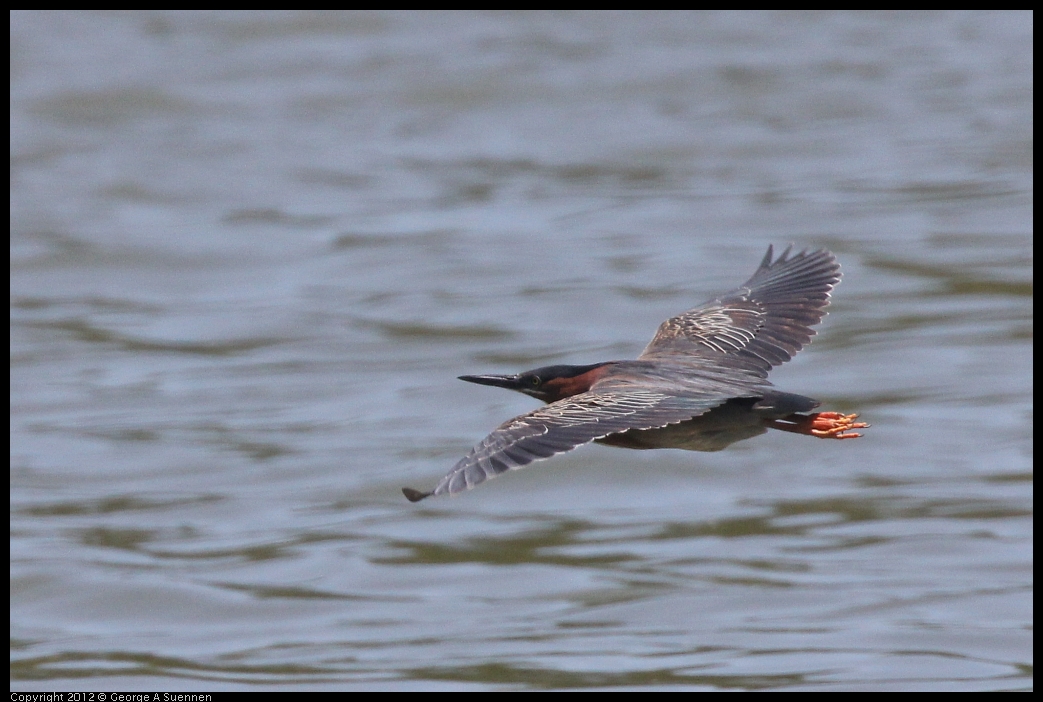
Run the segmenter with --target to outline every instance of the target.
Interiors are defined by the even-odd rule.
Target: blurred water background
[[[654,689],[1029,689],[1032,685],[1032,14],[1028,12],[419,13],[15,12],[11,14],[11,680],[12,690],[649,688]],[[430,487],[492,427],[535,406],[527,397],[459,382],[455,376],[636,356],[662,320],[744,281],[771,243],[833,249],[846,275],[814,343],[771,380],[873,423],[862,441],[827,442],[774,432],[714,454],[588,447],[495,480],[462,497],[407,504],[400,486]]]

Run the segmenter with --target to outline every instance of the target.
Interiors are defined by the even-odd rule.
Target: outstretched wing
[[[773,249],[770,245],[757,271],[743,286],[662,323],[639,359],[681,361],[685,356],[703,358],[721,366],[737,366],[765,377],[770,369],[791,359],[816,333],[810,328],[819,323],[826,313],[831,291],[840,280],[839,266],[833,254],[826,250],[803,251],[790,257],[790,246],[773,262]]]
[[[678,396],[652,390],[634,389],[591,391],[560,400],[505,422],[479,443],[428,493],[406,488],[402,492],[413,502],[431,495],[454,494],[469,489],[491,477],[573,449],[596,439],[627,430],[659,428],[698,416],[725,402],[729,395],[711,391],[697,396]]]

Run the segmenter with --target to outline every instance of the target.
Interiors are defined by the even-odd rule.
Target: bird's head
[[[570,365],[558,365],[543,367],[513,375],[472,375],[460,376],[459,379],[469,382],[514,390],[549,403],[587,391],[604,373],[611,362],[578,366]]]

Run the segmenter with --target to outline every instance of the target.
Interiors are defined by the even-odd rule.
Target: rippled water
[[[1032,18],[1030,13],[414,14],[15,12],[11,21],[11,684],[13,690],[610,688],[759,689],[1030,689],[1032,685]],[[588,447],[495,480],[459,498],[406,503],[400,486],[430,487],[493,426],[534,406],[525,396],[458,382],[456,376],[636,356],[662,320],[747,279],[770,242],[835,250],[846,274],[814,345],[772,375],[774,383],[873,422],[862,441],[825,442],[774,432],[714,454]]]

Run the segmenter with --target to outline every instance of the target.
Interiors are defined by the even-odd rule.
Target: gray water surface
[[[991,690],[1032,688],[1032,15],[1028,13],[346,13],[16,12],[11,15],[11,685],[13,690],[430,689],[606,688],[832,690]],[[715,454],[588,447],[501,477],[461,497],[407,504],[401,486],[427,489],[496,424],[535,407],[528,397],[456,381],[456,376],[637,356],[662,320],[746,280],[770,243],[833,249],[846,276],[812,346],[770,376],[776,384],[873,423],[862,440],[833,443],[774,431]]]

